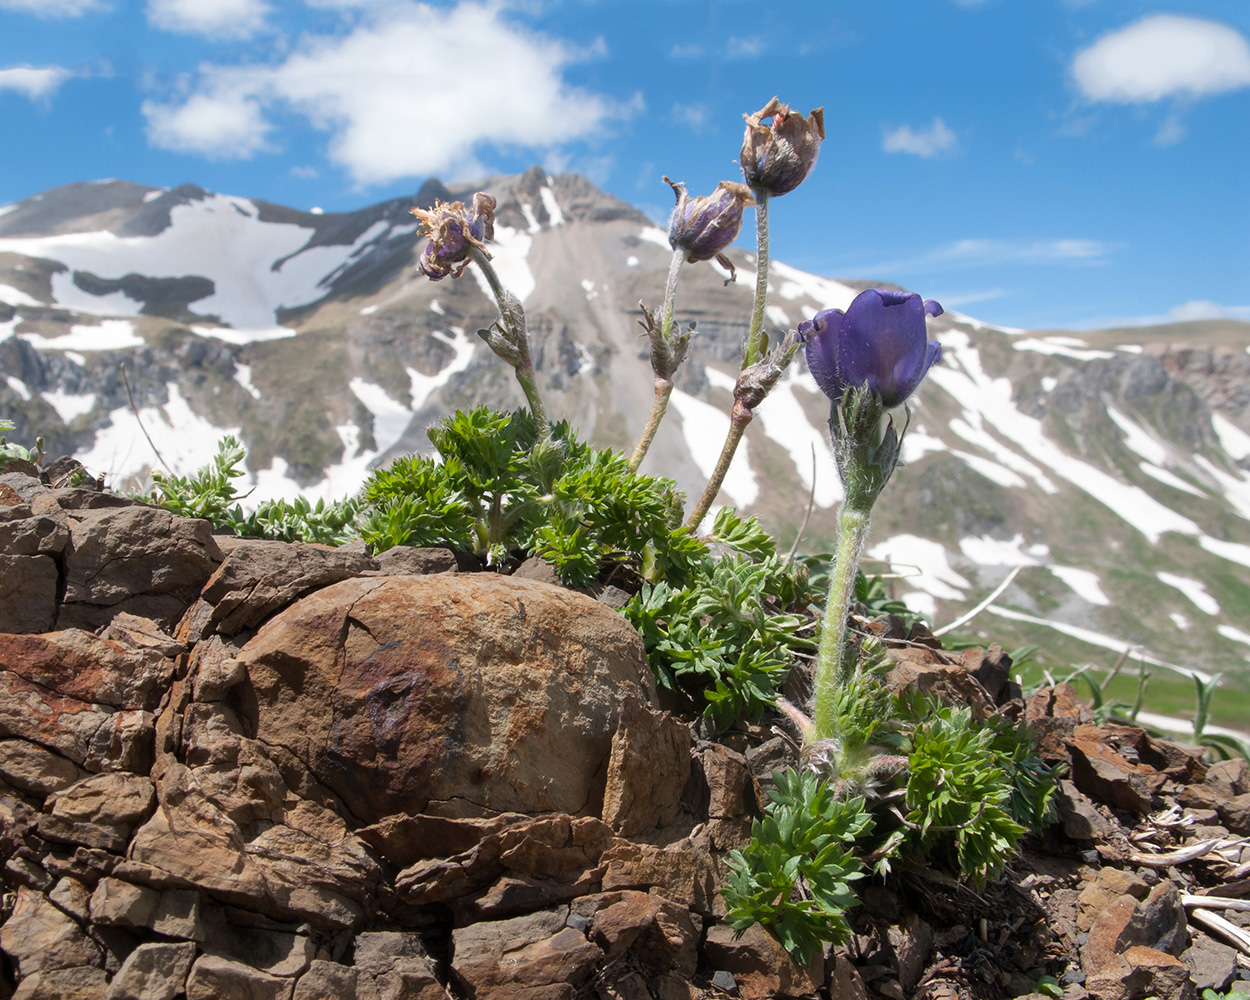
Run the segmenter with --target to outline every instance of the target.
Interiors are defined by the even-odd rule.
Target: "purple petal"
[[[926,300],[924,304],[926,315],[934,317],[939,316],[944,313],[943,307],[936,300]]]
[[[840,399],[848,385],[840,376],[838,362],[839,346],[845,319],[843,312],[837,308],[819,311],[813,320],[800,324],[798,330],[806,339],[805,354],[809,370],[822,392],[834,400]]]

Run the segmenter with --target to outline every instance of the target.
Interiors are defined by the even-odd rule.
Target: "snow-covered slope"
[[[8,207],[0,216],[0,414],[18,421],[17,439],[43,434],[54,452],[70,451],[123,487],[140,483],[157,462],[140,423],[167,465],[184,472],[207,460],[220,434],[238,433],[248,445],[253,502],[279,495],[343,496],[354,490],[371,467],[405,451],[429,449],[423,429],[457,405],[521,405],[514,379],[472,332],[492,321],[494,308],[479,277],[430,283],[413,266],[420,244],[408,208],[473,193],[432,182],[414,196],[339,215],[313,214],[188,187],[164,191],[116,181],[59,188]],[[897,574],[896,591],[941,622],[980,601],[1012,571],[1016,579],[974,624],[994,637],[1037,639],[1071,660],[1132,648],[1141,659],[1203,674],[1248,670],[1250,627],[1250,325],[1227,322],[1073,335],[994,328],[950,312],[931,324],[945,352],[915,401],[902,468],[877,513],[870,555]],[[495,261],[504,282],[525,301],[548,406],[602,444],[631,447],[647,416],[653,381],[637,322],[639,300],[657,306],[671,253],[664,233],[644,216],[572,174],[553,178],[538,169],[480,184],[499,199]],[[694,347],[646,467],[698,492],[721,447],[754,281],[752,258],[737,252],[738,282],[726,288],[714,263],[684,268],[678,317],[699,324]],[[797,365],[760,410],[719,499],[759,513],[787,544],[813,502],[805,548],[828,544],[841,491],[826,435],[827,403]],[[767,322],[784,329],[828,306],[845,307],[860,287],[773,265]]]

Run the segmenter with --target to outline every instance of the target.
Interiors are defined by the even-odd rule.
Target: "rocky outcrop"
[[[697,739],[687,723],[660,709],[638,635],[608,605],[544,581],[461,571],[454,554],[439,550],[373,559],[362,551],[220,538],[199,523],[91,490],[57,490],[13,474],[0,483],[0,558],[47,559],[56,586],[26,591],[0,641],[0,857],[7,894],[0,898],[0,996],[32,1000],[275,998],[282,1000],[398,1000],[742,997],[992,997],[1026,995],[1042,974],[1063,976],[1069,998],[1191,997],[1198,988],[1224,989],[1237,973],[1233,951],[1185,914],[1192,894],[1222,887],[1249,859],[1250,765],[1205,760],[1202,749],[1155,738],[1132,726],[1099,725],[1065,685],[1022,696],[1001,649],[949,654],[929,635],[888,617],[862,624],[885,640],[895,664],[890,686],[1031,721],[1043,755],[1069,769],[1058,797],[1058,822],[1020,857],[1014,877],[974,892],[928,871],[865,883],[847,944],[800,967],[761,926],[737,935],[725,921],[725,855],[746,841],[774,769],[791,761],[791,748],[767,725],[742,725],[714,742]]]

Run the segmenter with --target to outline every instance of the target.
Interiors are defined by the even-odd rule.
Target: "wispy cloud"
[[[745,38],[731,37],[725,45],[725,55],[729,58],[755,58],[762,54],[766,47],[764,39],[758,36],[750,36]]]
[[[1129,316],[1116,316],[1092,318],[1074,325],[1073,329],[1091,330],[1135,326],[1149,326],[1206,320],[1234,320],[1250,322],[1250,305],[1234,306],[1224,306],[1210,300],[1191,300],[1173,307],[1161,314]]]
[[[917,131],[907,124],[884,132],[882,148],[885,153],[906,153],[926,158],[931,158],[954,149],[957,144],[957,135],[945,123],[941,117],[935,117],[931,125],[927,130]]]
[[[1172,97],[1199,98],[1250,86],[1250,44],[1242,34],[1227,25],[1191,17],[1162,14],[1148,16],[1102,37],[1075,55],[1071,68],[1072,78],[1082,95],[1092,101],[1120,103],[1149,103]]]
[[[149,100],[143,104],[151,144],[163,148],[220,158],[246,158],[268,149],[277,139],[272,117],[280,108],[306,117],[315,127],[330,133],[329,156],[363,186],[414,176],[467,177],[485,170],[477,155],[487,143],[549,152],[596,131],[610,119],[638,113],[640,98],[624,103],[567,84],[562,67],[588,53],[572,51],[559,41],[515,26],[505,19],[500,3],[465,1],[449,8],[407,2],[389,6],[344,34],[306,38],[297,51],[271,66],[203,65],[185,97],[175,101]],[[465,86],[465,39],[472,39],[475,51],[490,53],[490,86]]]
[[[92,11],[109,9],[109,5],[101,0],[0,0],[0,10],[6,10],[34,15],[43,18],[60,18],[77,17]]]
[[[0,69],[0,91],[13,91],[21,94],[34,101],[45,100],[51,97],[64,81],[74,75],[72,71],[66,68],[57,66],[39,67],[18,66]]]
[[[270,13],[270,7],[262,0],[148,0],[147,17],[149,24],[156,29],[183,34],[197,35],[216,40],[236,40],[248,38],[264,29],[266,16]]]
[[[988,290],[964,293],[937,294],[933,297],[945,308],[950,309],[985,301],[1001,298],[1012,293],[1007,289],[996,288]]]
[[[685,125],[697,134],[702,133],[706,127],[710,117],[710,111],[706,104],[699,103],[693,104],[674,103],[671,114],[671,118],[674,123]]]
[[[868,266],[856,266],[857,272],[882,277],[901,272],[932,273],[959,269],[1007,264],[1038,265],[1081,265],[1090,266],[1106,264],[1116,245],[1094,240],[1069,238],[1046,240],[1014,239],[962,239],[932,249],[918,255],[881,262]]]

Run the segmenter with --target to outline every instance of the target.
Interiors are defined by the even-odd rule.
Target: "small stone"
[[[718,970],[712,974],[711,985],[715,988],[732,995],[737,995],[737,983],[733,973],[723,970]]]
[[[98,1000],[106,989],[107,975],[103,969],[87,966],[37,972],[23,979],[12,996],[11,1000]]]
[[[215,956],[203,955],[196,961],[186,982],[186,1000],[291,1000],[295,981],[265,973],[244,964]]]

